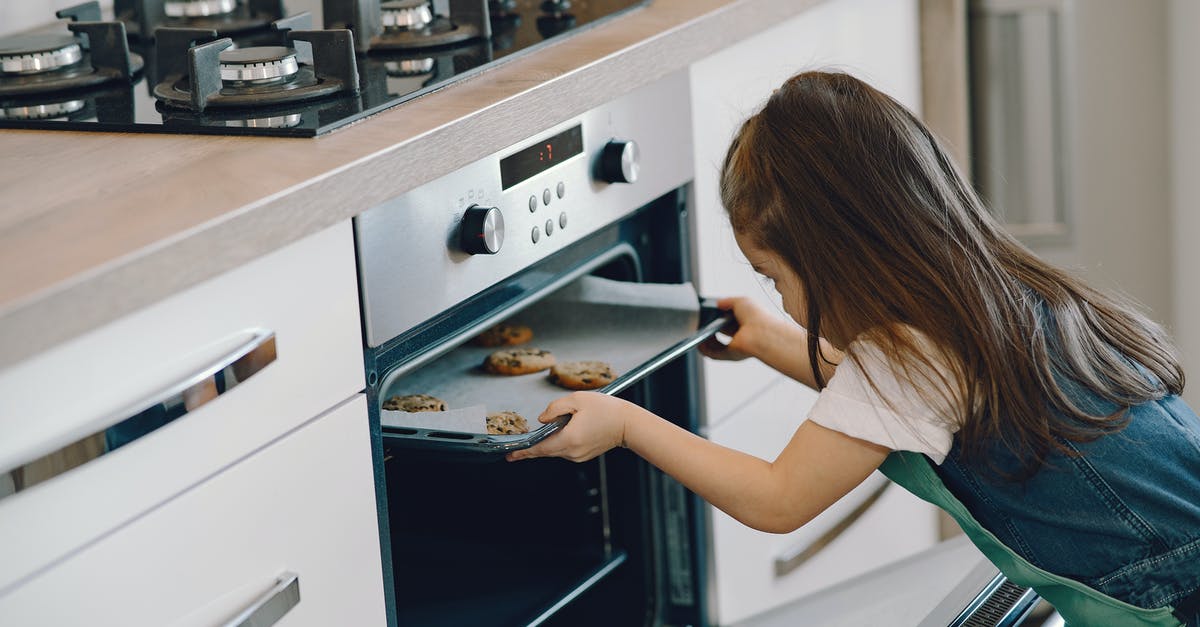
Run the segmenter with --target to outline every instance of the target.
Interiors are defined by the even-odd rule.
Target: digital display
[[[582,130],[579,124],[560,133],[542,140],[502,159],[500,165],[502,189],[506,190],[570,158],[583,152]]]

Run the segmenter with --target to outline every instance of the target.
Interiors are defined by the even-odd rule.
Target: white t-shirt
[[[895,450],[912,451],[926,454],[937,464],[941,464],[951,448],[953,436],[958,429],[951,401],[942,393],[933,393],[928,401],[918,393],[915,385],[897,375],[879,347],[861,340],[850,343],[845,357],[809,412],[808,419],[830,429]],[[941,377],[950,371],[942,364],[934,372],[914,366],[912,376],[920,385],[945,387]],[[870,375],[878,390],[867,379],[864,370]],[[861,365],[851,358],[850,354],[858,355]],[[928,342],[918,334],[918,344]]]

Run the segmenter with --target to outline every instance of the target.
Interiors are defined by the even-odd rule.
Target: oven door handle
[[[599,390],[599,392],[610,395],[616,395],[684,354],[719,332],[733,320],[732,313],[707,306],[710,301],[704,301],[705,305],[701,307],[701,324],[697,333],[673,345],[649,360],[636,367]]]

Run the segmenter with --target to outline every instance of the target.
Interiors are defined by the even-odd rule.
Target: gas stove
[[[104,21],[96,1],[59,11],[60,25],[33,33],[0,37],[0,128],[262,135],[310,137],[322,134],[477,73],[496,62],[536,49],[568,33],[591,26],[650,0],[324,0],[324,29],[315,28],[308,12],[286,16],[280,0],[115,0],[115,19]]]

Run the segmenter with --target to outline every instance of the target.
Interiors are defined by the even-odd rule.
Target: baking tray
[[[620,376],[597,392],[611,395],[618,394],[720,331],[729,321],[728,313],[717,309],[713,301],[699,299],[692,284],[654,284],[621,282],[587,275],[511,317],[508,322],[527,325],[534,331],[533,341],[523,345],[552,351],[559,362],[594,360],[609,362]],[[380,410],[382,435],[390,448],[419,449],[444,453],[495,456],[532,446],[564,427],[568,417],[538,427],[537,417],[551,401],[571,392],[548,381],[548,371],[518,376],[493,375],[482,370],[481,363],[495,348],[480,347],[466,342],[433,361],[409,371],[398,371],[385,376],[377,403],[397,394],[427,393],[447,401],[449,413],[409,413]],[[495,411],[517,411],[532,427],[528,434],[496,436],[448,426],[464,414],[473,417]]]

